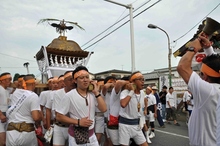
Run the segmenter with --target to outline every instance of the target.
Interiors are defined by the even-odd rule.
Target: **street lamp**
[[[130,19],[130,30],[131,46],[131,56],[132,72],[136,71],[135,70],[135,58],[134,43],[134,36],[133,21],[133,9],[132,4],[126,5],[110,0],[105,0],[105,1],[113,3],[117,5],[123,6],[124,7],[128,9],[129,9]]]
[[[159,29],[165,33],[168,39],[168,51],[169,49],[168,58],[168,62],[169,76],[169,86],[171,87],[172,86],[171,77],[172,77],[171,74],[171,57],[172,51],[170,47],[170,40],[169,36],[167,32],[161,28],[153,24],[149,24],[148,27],[149,28],[154,29],[158,28]]]
[[[23,65],[27,70],[27,74],[29,74],[29,70],[28,65],[29,67],[29,62],[24,63]]]

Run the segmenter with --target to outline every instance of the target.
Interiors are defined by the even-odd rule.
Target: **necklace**
[[[140,112],[140,108],[141,108],[140,102],[141,94],[140,95],[139,100],[136,94],[135,95],[137,102],[137,106],[138,112]]]
[[[85,99],[86,105],[87,106],[88,106],[87,93],[86,91],[86,96],[84,96],[76,89],[79,95]]]

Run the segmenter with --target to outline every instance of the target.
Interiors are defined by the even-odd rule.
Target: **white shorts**
[[[62,127],[56,125],[56,123],[54,127],[53,138],[53,144],[58,145],[65,145],[65,143],[68,139],[68,134],[69,136],[68,131],[68,127]]]
[[[17,145],[22,146],[38,146],[37,138],[35,132],[36,131],[28,132],[19,132],[15,130],[11,130],[13,131],[6,131],[6,145],[9,146],[19,146]]]
[[[2,124],[0,119],[0,133],[5,132],[6,132],[6,130],[7,122],[3,123]]]
[[[96,134],[97,133],[102,133],[103,135],[104,131],[104,117],[96,116],[95,117],[95,130],[94,128]]]
[[[148,116],[147,114],[145,120],[148,120],[150,122],[154,122],[155,120],[154,113],[151,112],[153,111],[149,111],[149,112]]]
[[[99,146],[99,144],[95,135],[94,133],[89,139],[90,143],[77,145],[75,141],[75,138],[69,135],[69,146]]]
[[[135,142],[135,143],[139,145],[144,143],[145,141],[146,143],[146,139],[142,131],[139,126],[140,125],[128,125],[120,123],[119,124],[119,143],[122,145],[129,145],[130,138],[133,138]]]
[[[119,133],[118,129],[109,129],[108,127],[108,132],[111,140],[114,146],[115,145],[120,145],[119,142]]]

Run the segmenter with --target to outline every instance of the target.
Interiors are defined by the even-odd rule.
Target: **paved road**
[[[188,128],[185,122],[178,121],[181,126],[176,126],[172,123],[171,125],[167,124],[165,124],[166,126],[166,128],[158,128],[158,123],[156,120],[155,125],[155,129],[156,127],[155,134],[156,134],[155,138],[151,138],[152,144],[149,144],[149,146],[189,146],[188,129]]]
[[[157,121],[155,121],[155,137],[151,139],[152,143],[148,145],[151,146],[189,146],[188,129],[188,127],[185,122],[186,117],[185,113],[179,112],[177,118],[177,120],[180,125],[181,126],[175,126],[172,122],[171,125],[167,124],[164,125],[167,127],[163,128],[159,128],[158,129],[159,125]],[[104,137],[103,136],[102,142],[104,141]]]

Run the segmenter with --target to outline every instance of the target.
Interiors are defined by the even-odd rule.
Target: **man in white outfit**
[[[38,146],[37,139],[35,132],[35,125],[34,127],[35,122],[39,122],[42,118],[42,114],[40,109],[39,98],[36,93],[33,92],[35,88],[35,80],[32,75],[28,75],[24,77],[24,80],[26,84],[26,90],[20,90],[20,92],[23,92],[20,98],[17,98],[14,104],[8,109],[7,114],[8,121],[8,125],[6,133],[6,145],[9,146],[21,145],[24,146]]]
[[[40,101],[40,104],[41,110],[43,114],[43,118],[42,122],[44,130],[47,129],[46,118],[46,107],[45,107],[47,100],[50,96],[50,92],[52,91],[52,81],[53,77],[49,78],[47,82],[49,90],[43,91],[41,92],[39,97]]]
[[[57,110],[61,104],[66,93],[72,90],[74,87],[72,75],[72,71],[67,71],[66,73],[65,71],[64,77],[63,75],[65,87],[61,89],[55,91],[54,97],[53,106],[52,110],[55,110],[55,115]],[[57,121],[56,121],[54,126],[53,139],[53,146],[64,146],[68,139],[68,129],[69,125],[68,124]]]
[[[184,93],[182,98],[184,99],[182,99],[186,113],[186,124],[188,124],[189,115],[188,108],[187,99],[188,101],[189,95],[191,98],[191,93],[190,95],[189,90],[186,90]]]
[[[110,98],[109,109],[109,115],[107,127],[108,129],[109,135],[113,145],[120,145],[119,142],[119,138],[118,125],[119,111],[121,106],[120,105],[120,94],[123,89],[125,89],[126,84],[129,84],[129,77],[124,77],[120,80],[117,80],[113,89],[112,90]]]
[[[69,133],[69,145],[76,146],[74,145],[87,146],[99,146],[97,139],[94,132],[95,105],[96,105],[101,112],[105,112],[107,110],[105,102],[98,90],[97,85],[95,82],[90,80],[89,73],[87,68],[83,66],[79,66],[72,73],[75,85],[76,85],[76,89],[71,90],[70,92],[66,93],[60,106],[59,107],[61,108],[56,109],[57,114],[56,115],[56,120],[69,124],[71,124],[68,131]],[[88,91],[89,83],[93,84],[94,88],[92,91]],[[69,117],[65,115],[69,112]]]
[[[189,42],[189,47],[190,47],[186,53],[181,59],[178,65],[177,69],[179,73],[182,77],[188,86],[194,97],[193,98],[194,102],[193,111],[189,120],[188,124],[190,145],[209,146],[215,146],[216,144],[220,145],[220,135],[218,135],[220,121],[217,125],[217,121],[220,117],[218,117],[220,112],[217,106],[218,100],[220,96],[220,84],[219,86],[220,80],[220,72],[219,74],[220,66],[220,56],[214,53],[213,49],[211,46],[211,42],[208,40],[206,35],[203,32],[199,37],[190,43]],[[203,48],[205,52],[207,57],[202,60],[202,64],[200,70],[200,77],[196,72],[192,71],[191,65],[194,55],[202,49]],[[217,109],[218,112],[216,112],[216,107]],[[215,132],[217,128],[217,133]],[[218,139],[217,141],[216,134]],[[216,116],[217,113],[217,118]]]
[[[0,76],[0,146],[4,146],[5,145],[6,137],[6,112],[8,108],[9,104],[8,105],[9,101],[9,92],[6,90],[10,85],[12,78],[10,74],[11,73],[5,72],[7,73],[2,73]]]
[[[112,89],[113,89],[116,82],[116,78],[113,76],[109,76],[107,77],[106,77],[104,81],[104,85],[102,89],[102,94],[105,100],[105,102],[107,106],[107,110],[104,114],[105,122],[105,136],[106,140],[105,141],[105,145],[107,145],[112,146],[112,142],[110,138],[108,129],[107,127],[109,115],[110,103],[110,99],[112,91]]]
[[[167,114],[166,118],[168,119],[166,119],[168,124],[172,124],[168,121],[170,121],[172,117],[173,122],[174,120],[174,125],[179,126],[181,125],[177,122],[176,113],[177,105],[176,101],[177,102],[176,96],[173,94],[173,87],[169,87],[169,90],[166,96],[166,103],[167,101],[166,106]]]
[[[154,123],[156,117],[157,119],[157,110],[156,101],[156,97],[153,95],[152,90],[152,89],[149,85],[146,89],[146,97],[148,100],[148,106],[147,108],[149,113],[147,114],[146,119],[146,123],[148,126],[148,128],[150,123],[151,131],[149,137],[149,138],[153,138],[155,137],[154,128],[155,128]],[[146,132],[147,136],[148,136],[148,134],[150,133]]]
[[[95,112],[95,133],[98,141],[100,145],[101,143],[102,137],[104,133],[105,126],[104,117],[104,113],[102,112],[96,107]],[[104,79],[99,79],[97,80],[98,88],[99,92],[101,93],[104,83]]]
[[[59,88],[58,84],[59,82],[58,77],[54,77],[52,80],[52,90],[53,91],[49,92],[49,96],[47,98],[45,108],[46,106],[46,120],[47,130],[49,130],[51,126],[52,125],[54,124],[55,116],[55,111],[52,110],[53,106],[53,103],[55,91],[59,89],[58,86]]]
[[[121,106],[119,114],[120,115],[119,120],[119,142],[122,146],[126,146],[129,145],[130,137],[131,139],[132,137],[136,144],[140,145],[141,146],[148,146],[147,142],[146,144],[146,139],[142,131],[143,123],[141,125],[140,122],[142,122],[143,111],[142,111],[145,107],[144,101],[145,95],[143,90],[142,90],[144,86],[144,79],[143,75],[139,72],[135,72],[130,76],[130,80],[131,84],[128,84],[127,88],[121,92],[120,97],[120,104]]]

